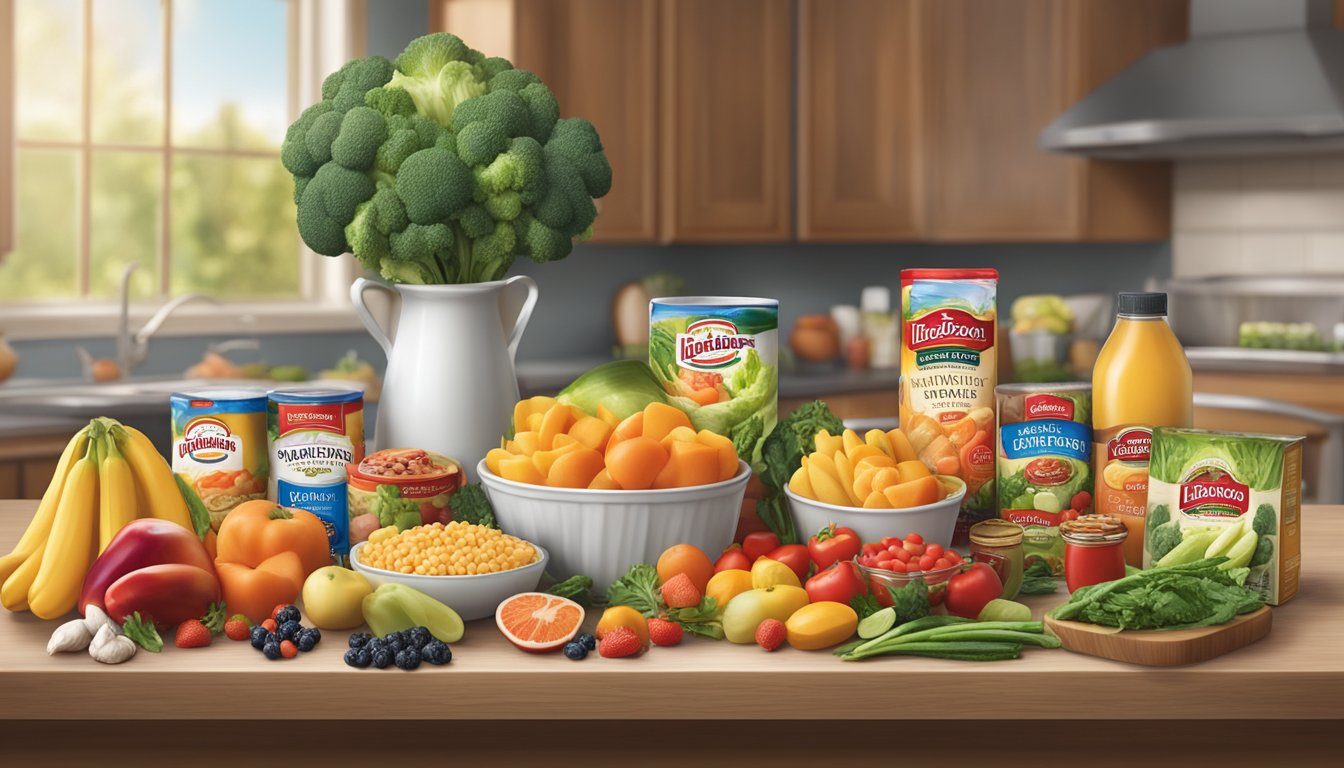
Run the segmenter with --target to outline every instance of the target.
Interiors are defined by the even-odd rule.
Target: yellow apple
[[[726,639],[733,643],[746,644],[754,642],[756,630],[761,621],[772,618],[785,623],[797,611],[810,603],[805,590],[796,586],[778,585],[760,589],[749,590],[734,596],[722,613],[722,622]]]
[[[321,629],[334,630],[355,628],[365,623],[362,611],[362,600],[374,590],[363,575],[343,567],[332,565],[317,569],[308,576],[302,588],[303,614],[308,620]]]

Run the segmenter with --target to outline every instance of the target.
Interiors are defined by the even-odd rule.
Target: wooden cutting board
[[[1224,654],[1250,644],[1266,636],[1271,629],[1271,609],[1266,606],[1218,626],[1172,631],[1146,630],[1129,630],[1118,632],[1111,628],[1081,622],[1054,620],[1047,616],[1044,620],[1046,629],[1061,639],[1063,647],[1071,651],[1135,664],[1151,666],[1171,666],[1201,662]]]

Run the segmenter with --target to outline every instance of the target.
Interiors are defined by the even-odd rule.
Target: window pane
[[[0,260],[0,298],[44,298],[73,296],[76,292],[76,225],[78,208],[75,204],[76,187],[77,151],[70,150],[18,149],[16,159],[16,249]]]
[[[259,149],[278,149],[287,126],[287,4],[278,0],[238,0],[228,3],[199,0],[179,0],[173,4],[173,70],[172,83],[173,144],[182,146]]]
[[[277,159],[175,154],[172,180],[171,275],[172,292],[200,291],[227,298],[293,296],[299,293],[299,260],[291,178]]]
[[[92,4],[94,29],[91,104],[91,124],[93,141],[128,144],[161,144],[163,137],[163,44],[161,0],[98,0]]]
[[[90,294],[99,297],[119,297],[122,273],[127,262],[138,261],[140,266],[132,277],[131,292],[133,297],[151,297],[159,294],[159,254],[158,242],[160,217],[162,158],[157,152],[124,152],[96,151],[92,154],[90,216]]]
[[[83,60],[82,3],[77,0],[15,0],[15,45],[16,128],[18,138],[42,141],[78,141],[81,137],[81,83]]]

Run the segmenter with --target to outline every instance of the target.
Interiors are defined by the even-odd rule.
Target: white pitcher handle
[[[513,323],[511,329],[505,328],[508,335],[508,350],[511,360],[516,359],[516,351],[535,306],[539,295],[539,289],[535,281],[530,276],[520,275],[505,280],[505,292],[515,285],[521,285],[525,286],[527,294]]]
[[[392,348],[392,341],[371,313],[364,300],[364,294],[366,290],[371,288],[385,291],[392,294],[396,293],[395,289],[383,283],[367,279],[363,277],[357,277],[351,285],[350,294],[351,300],[359,317],[369,333],[381,347],[390,359]]]

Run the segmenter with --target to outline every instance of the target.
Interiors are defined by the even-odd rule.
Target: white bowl
[[[685,488],[628,491],[556,488],[510,481],[491,473],[482,460],[476,469],[495,512],[497,523],[504,532],[546,546],[553,556],[547,572],[558,581],[580,573],[593,578],[595,592],[604,595],[609,585],[627,572],[633,564],[654,563],[663,551],[674,544],[689,543],[701,549],[713,560],[732,541],[751,469],[742,461],[735,477],[716,483]]]
[[[519,593],[536,590],[549,560],[548,551],[534,543],[539,555],[538,561],[509,571],[474,575],[426,575],[408,574],[370,567],[360,562],[359,555],[368,542],[360,542],[351,549],[349,560],[354,570],[364,575],[375,589],[385,583],[397,583],[414,588],[438,600],[451,608],[465,621],[484,618],[494,615],[497,606],[505,599]]]
[[[951,546],[958,510],[966,492],[966,485],[957,478],[953,478],[961,485],[957,492],[935,503],[902,509],[869,509],[829,504],[801,497],[788,488],[784,489],[795,523],[799,539],[805,539],[833,522],[840,526],[851,527],[865,543],[878,541],[887,536],[903,537],[911,533],[920,533],[928,543],[938,543],[944,547]]]

